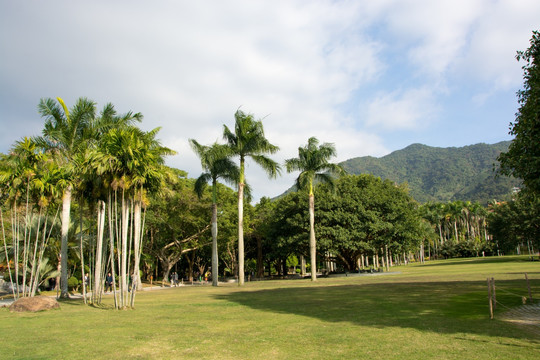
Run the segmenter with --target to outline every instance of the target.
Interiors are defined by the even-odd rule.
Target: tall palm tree
[[[253,114],[247,114],[238,109],[235,114],[235,122],[234,133],[224,124],[224,137],[233,154],[240,157],[240,170],[238,188],[238,273],[239,278],[238,282],[240,286],[244,284],[244,250],[243,227],[243,204],[245,181],[244,171],[246,158],[250,158],[267,172],[270,177],[274,178],[280,173],[281,169],[278,163],[267,157],[266,154],[275,154],[280,148],[272,144],[265,138],[262,120],[255,120]]]
[[[212,225],[211,229],[212,235],[212,286],[218,286],[218,256],[217,235],[218,231],[217,218],[217,180],[220,178],[229,183],[237,185],[239,181],[240,172],[238,167],[230,158],[232,155],[229,146],[216,143],[210,146],[204,146],[199,144],[196,140],[190,139],[189,141],[191,146],[200,159],[202,167],[204,172],[197,178],[195,185],[195,190],[200,199],[202,196],[204,189],[210,180],[212,184]]]
[[[319,146],[319,140],[312,136],[305,147],[298,147],[299,154],[298,158],[292,158],[285,161],[287,172],[301,171],[296,181],[297,189],[308,189],[309,193],[309,210],[310,230],[309,245],[310,243],[311,277],[312,281],[316,281],[316,240],[314,226],[314,187],[315,183],[321,182],[333,184],[333,175],[341,175],[344,171],[339,165],[327,162],[337,154],[334,144],[328,143],[324,143]]]
[[[56,160],[70,175],[64,186],[62,198],[61,235],[61,276],[60,280],[61,288],[60,298],[68,298],[67,269],[68,247],[68,235],[70,219],[70,211],[73,188],[77,175],[77,168],[73,163],[73,158],[89,144],[92,125],[96,114],[96,103],[82,96],[69,111],[62,98],[52,99],[41,99],[38,108],[39,113],[45,118],[45,125],[41,137],[34,138],[37,144],[54,155]]]

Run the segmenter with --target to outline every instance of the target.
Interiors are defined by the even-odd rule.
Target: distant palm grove
[[[262,121],[241,110],[235,111],[233,127],[223,126],[223,142],[205,145],[191,138],[190,145],[201,161],[203,172],[196,179],[188,178],[186,172],[165,166],[165,157],[176,152],[161,145],[158,139],[159,128],[146,132],[136,126],[143,118],[142,114],[129,112],[120,115],[112,104],[106,104],[100,112],[93,101],[81,97],[70,107],[59,98],[41,100],[37,108],[45,123],[41,136],[20,139],[0,160],[1,235],[0,274],[15,297],[34,296],[44,289],[56,289],[60,297],[68,297],[71,290],[81,291],[90,304],[100,304],[105,290],[112,290],[116,308],[134,307],[137,290],[146,282],[170,283],[175,273],[180,281],[207,281],[218,287],[220,281],[237,281],[240,286],[246,281],[275,277],[309,277],[314,281],[320,276],[338,272],[387,271],[394,265],[453,257],[491,256],[524,252],[532,256],[538,249],[538,201],[509,193],[507,201],[499,202],[495,198],[487,205],[466,201],[418,203],[410,194],[407,186],[367,174],[351,175],[331,160],[338,154],[334,145],[306,135],[307,145],[299,144],[298,157],[289,159],[283,164],[287,171],[298,173],[295,190],[276,199],[262,198],[254,207],[250,203],[249,173],[245,171],[245,161],[253,161],[268,173],[270,181],[281,174],[282,167],[270,157],[280,149],[265,137]]]

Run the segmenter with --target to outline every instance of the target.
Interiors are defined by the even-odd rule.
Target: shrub
[[[78,288],[80,282],[78,281],[80,280],[73,276],[68,279],[68,288],[69,288],[76,291]]]

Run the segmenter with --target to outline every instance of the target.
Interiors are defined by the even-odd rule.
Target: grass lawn
[[[538,359],[540,352],[540,328],[520,326],[501,320],[505,310],[521,306],[521,296],[527,295],[524,273],[528,273],[534,297],[540,298],[540,262],[529,262],[523,256],[438,261],[392,268],[400,273],[381,276],[352,276],[320,279],[314,283],[309,280],[292,280],[251,282],[242,287],[230,284],[214,288],[210,286],[189,286],[138,293],[135,310],[116,311],[111,309],[112,299],[102,308],[84,306],[80,300],[63,301],[59,310],[37,313],[11,313],[5,308],[0,310],[1,349],[0,359],[122,359],[126,358],[185,359],[485,359]],[[493,321],[489,319],[486,277],[495,277],[499,305]]]

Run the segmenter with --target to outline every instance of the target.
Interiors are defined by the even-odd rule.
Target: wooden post
[[[529,274],[525,273],[525,277],[527,285],[529,298],[529,300],[532,304],[533,301],[530,285],[528,277],[528,275]]]
[[[493,309],[495,310],[497,305],[496,296],[496,291],[494,278],[491,278],[492,294]]]
[[[493,319],[493,304],[492,299],[491,288],[490,279],[488,278],[487,277],[488,295],[488,301],[489,305],[490,319]]]

